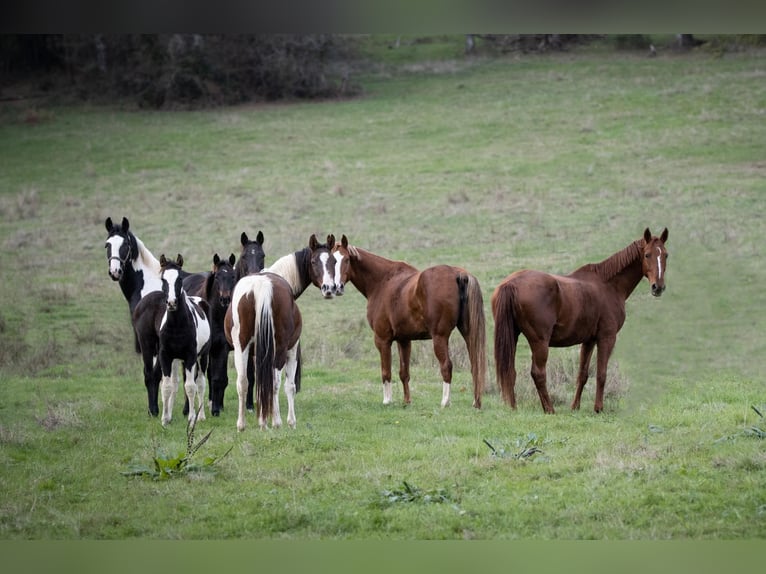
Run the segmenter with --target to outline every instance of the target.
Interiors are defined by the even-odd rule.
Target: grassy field
[[[766,235],[766,69],[763,51],[676,54],[665,51],[656,57],[591,49],[542,56],[462,57],[460,45],[403,43],[398,52],[357,75],[365,94],[355,100],[289,104],[257,104],[198,112],[169,113],[23,102],[0,106],[0,278],[3,284],[0,323],[0,539],[248,538],[347,539],[602,539],[763,538],[766,534],[766,426],[766,326],[766,270],[760,249]],[[478,277],[483,287],[490,343],[493,326],[488,302],[493,289],[509,272],[526,267],[561,273],[606,257],[641,236],[645,227],[670,230],[667,292],[657,301],[644,281],[633,294],[612,360],[604,414],[593,414],[593,380],[586,389],[581,412],[569,412],[578,349],[553,350],[548,368],[557,415],[544,416],[528,373],[528,349],[522,340],[519,354],[518,411],[509,411],[495,390],[490,346],[490,384],[481,412],[471,408],[470,376],[462,339],[453,336],[453,405],[440,409],[441,385],[429,342],[413,344],[413,404],[401,407],[401,386],[395,383],[394,406],[383,407],[378,358],[365,317],[365,299],[350,286],[344,297],[325,302],[313,288],[298,300],[304,319],[304,381],[297,402],[298,429],[258,431],[252,417],[244,434],[236,431],[236,391],[231,383],[222,417],[201,422],[197,437],[214,430],[193,459],[197,467],[164,481],[129,474],[185,450],[187,437],[179,406],[168,429],[146,414],[146,397],[124,298],[107,274],[104,219],[130,218],[131,228],[155,255],[182,253],[189,271],[208,269],[214,254],[238,253],[240,232],[265,232],[267,263],[306,245],[311,233],[345,235],[357,246],[422,267],[444,262],[464,266]],[[223,457],[210,467],[205,457]]]

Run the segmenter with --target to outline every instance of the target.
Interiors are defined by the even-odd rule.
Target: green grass
[[[353,101],[263,105],[180,113],[37,105],[41,122],[24,123],[26,102],[0,108],[0,277],[4,283],[0,323],[0,539],[32,538],[573,539],[762,538],[766,533],[766,442],[747,430],[764,424],[752,407],[766,408],[764,322],[766,266],[762,263],[766,93],[762,50],[720,55],[662,53],[656,58],[593,49],[541,56],[464,58],[454,37],[381,49],[396,36],[370,40],[380,65],[360,66],[365,95]],[[423,267],[443,262],[465,266],[482,282],[491,339],[490,294],[508,273],[526,266],[559,273],[607,257],[650,229],[670,228],[667,292],[655,301],[644,281],[631,298],[610,367],[605,414],[593,415],[593,383],[588,383],[581,412],[569,413],[577,348],[552,350],[549,366],[556,416],[544,416],[530,380],[527,343],[519,345],[519,410],[508,411],[491,383],[481,412],[473,410],[465,350],[458,335],[451,344],[456,367],[452,407],[440,410],[441,384],[428,341],[413,344],[413,405],[401,407],[401,386],[395,386],[395,405],[383,408],[378,359],[365,318],[365,300],[354,290],[329,303],[311,289],[298,301],[304,317],[304,383],[297,400],[298,428],[258,432],[252,418],[244,434],[235,431],[236,391],[230,384],[222,417],[202,422],[198,437],[214,430],[197,456],[226,456],[206,472],[187,472],[168,480],[123,476],[125,471],[187,448],[181,412],[167,430],[145,414],[146,396],[122,295],[106,274],[104,218],[124,216],[154,254],[182,252],[190,270],[208,269],[213,253],[238,253],[239,234],[264,230],[267,263],[331,232],[378,253]],[[516,458],[531,436],[540,452]]]

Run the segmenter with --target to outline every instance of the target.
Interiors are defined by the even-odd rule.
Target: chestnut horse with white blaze
[[[516,409],[515,388],[515,354],[519,335],[523,334],[529,343],[532,354],[531,374],[545,414],[555,412],[547,390],[546,369],[549,347],[565,347],[581,344],[580,359],[575,396],[571,406],[572,410],[579,409],[582,392],[587,381],[590,362],[594,348],[598,348],[594,412],[602,412],[608,361],[615,345],[617,336],[626,318],[625,302],[644,276],[649,280],[652,296],[659,297],[665,289],[665,276],[668,254],[665,247],[668,237],[667,227],[658,238],[647,228],[641,238],[599,263],[586,264],[566,276],[554,275],[532,270],[521,270],[511,274],[495,290],[491,299],[492,311],[495,323],[495,356],[497,383],[505,402],[512,408]]]
[[[238,410],[237,430],[245,430],[246,399],[248,387],[247,372],[247,361],[253,349],[255,377],[255,389],[259,426],[263,429],[273,414],[277,371],[286,368],[285,388],[288,396],[288,425],[295,427],[294,399],[295,389],[300,376],[298,357],[298,348],[302,325],[301,315],[293,296],[293,289],[284,279],[273,273],[264,272],[243,277],[235,285],[232,301],[225,318],[225,333],[234,350],[234,361],[237,374]]]
[[[481,409],[481,400],[486,378],[485,322],[482,293],[477,279],[463,268],[446,265],[437,265],[421,271],[403,261],[393,261],[349,244],[344,234],[340,243],[335,245],[337,295],[342,294],[346,282],[351,282],[367,300],[367,319],[374,333],[374,341],[381,358],[381,376],[383,384],[383,404],[392,403],[391,363],[392,359],[391,348],[394,340],[398,345],[400,367],[399,376],[402,383],[405,403],[411,403],[409,366],[411,351],[411,341],[432,339],[434,352],[439,362],[442,381],[442,407],[449,405],[453,366],[449,352],[449,337],[456,327],[465,340],[470,360],[474,391],[473,406]]]

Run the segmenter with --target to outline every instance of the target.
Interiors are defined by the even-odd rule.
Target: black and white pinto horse
[[[295,300],[312,284],[318,288],[326,299],[333,298],[336,293],[335,276],[335,260],[331,251],[335,244],[335,238],[333,234],[328,235],[325,244],[320,244],[315,234],[312,234],[307,247],[282,257],[262,271],[278,275],[286,281]],[[295,352],[295,371],[291,373],[289,364],[284,386],[288,407],[288,424],[295,428],[296,420],[294,402],[295,395],[300,389],[300,377],[301,367],[300,344],[298,340]],[[279,402],[279,390],[282,385],[283,375],[282,367],[278,367],[274,374],[274,388],[272,414],[272,426],[279,428],[282,424]],[[254,408],[254,378],[247,376],[248,384],[246,398],[246,409],[252,412]]]
[[[172,377],[174,359],[181,361],[185,375],[184,388],[189,407],[188,419],[191,424],[197,420],[205,420],[205,381],[210,343],[209,307],[207,301],[199,297],[187,295],[183,286],[182,267],[184,258],[179,254],[175,262],[167,260],[163,254],[160,258],[162,291],[150,293],[141,300],[133,312],[134,325],[141,348],[145,372],[153,370],[158,362],[162,376],[160,387],[162,399],[162,425],[167,425],[172,419],[172,412],[178,385],[177,378]]]
[[[148,294],[162,290],[160,262],[131,230],[129,220],[123,216],[121,224],[115,224],[109,216],[104,222],[108,234],[105,244],[109,275],[113,281],[118,281],[122,292],[128,304],[131,320],[134,327],[134,345],[137,353],[142,353],[135,327],[133,316],[136,306]],[[144,367],[144,380],[147,391],[149,413],[153,416],[159,415],[158,393],[161,376],[160,365],[156,364],[148,371]],[[202,275],[181,271],[181,275],[184,279]]]

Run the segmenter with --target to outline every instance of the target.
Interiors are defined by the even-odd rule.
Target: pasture
[[[56,106],[42,102],[3,103],[0,109],[0,277],[3,287],[0,326],[0,539],[229,539],[752,539],[766,536],[766,419],[766,329],[766,267],[762,254],[766,233],[766,67],[763,52],[623,54],[587,49],[552,55],[463,58],[459,43],[453,52],[430,50],[425,61],[410,44],[391,62],[367,69],[359,79],[366,93],[355,100],[243,106],[194,112],[148,112],[118,107]],[[303,379],[296,401],[297,428],[260,431],[252,413],[242,434],[236,431],[237,396],[232,358],[223,412],[198,424],[196,438],[213,431],[192,460],[199,466],[164,481],[130,474],[187,448],[180,398],[167,429],[147,413],[140,355],[135,354],[126,301],[107,274],[104,219],[130,218],[131,228],[155,256],[182,254],[188,271],[209,270],[213,255],[239,254],[239,234],[264,232],[266,264],[307,245],[310,235],[345,234],[353,245],[421,268],[443,263],[467,268],[481,283],[487,322],[488,382],[481,411],[472,408],[472,387],[465,345],[456,331],[450,340],[454,367],[451,406],[441,409],[441,379],[429,340],[412,343],[412,404],[403,407],[401,384],[393,377],[393,404],[383,406],[379,359],[365,315],[365,299],[349,284],[344,295],[327,301],[314,286],[301,295]],[[656,234],[669,228],[666,292],[657,300],[644,279],[627,302],[627,318],[610,361],[604,413],[593,413],[595,374],[591,375],[578,412],[570,412],[579,348],[551,349],[547,379],[557,414],[544,415],[529,375],[529,347],[519,340],[516,412],[504,405],[495,385],[490,295],[507,274],[526,267],[561,274],[604,259],[640,237],[647,226]]]

